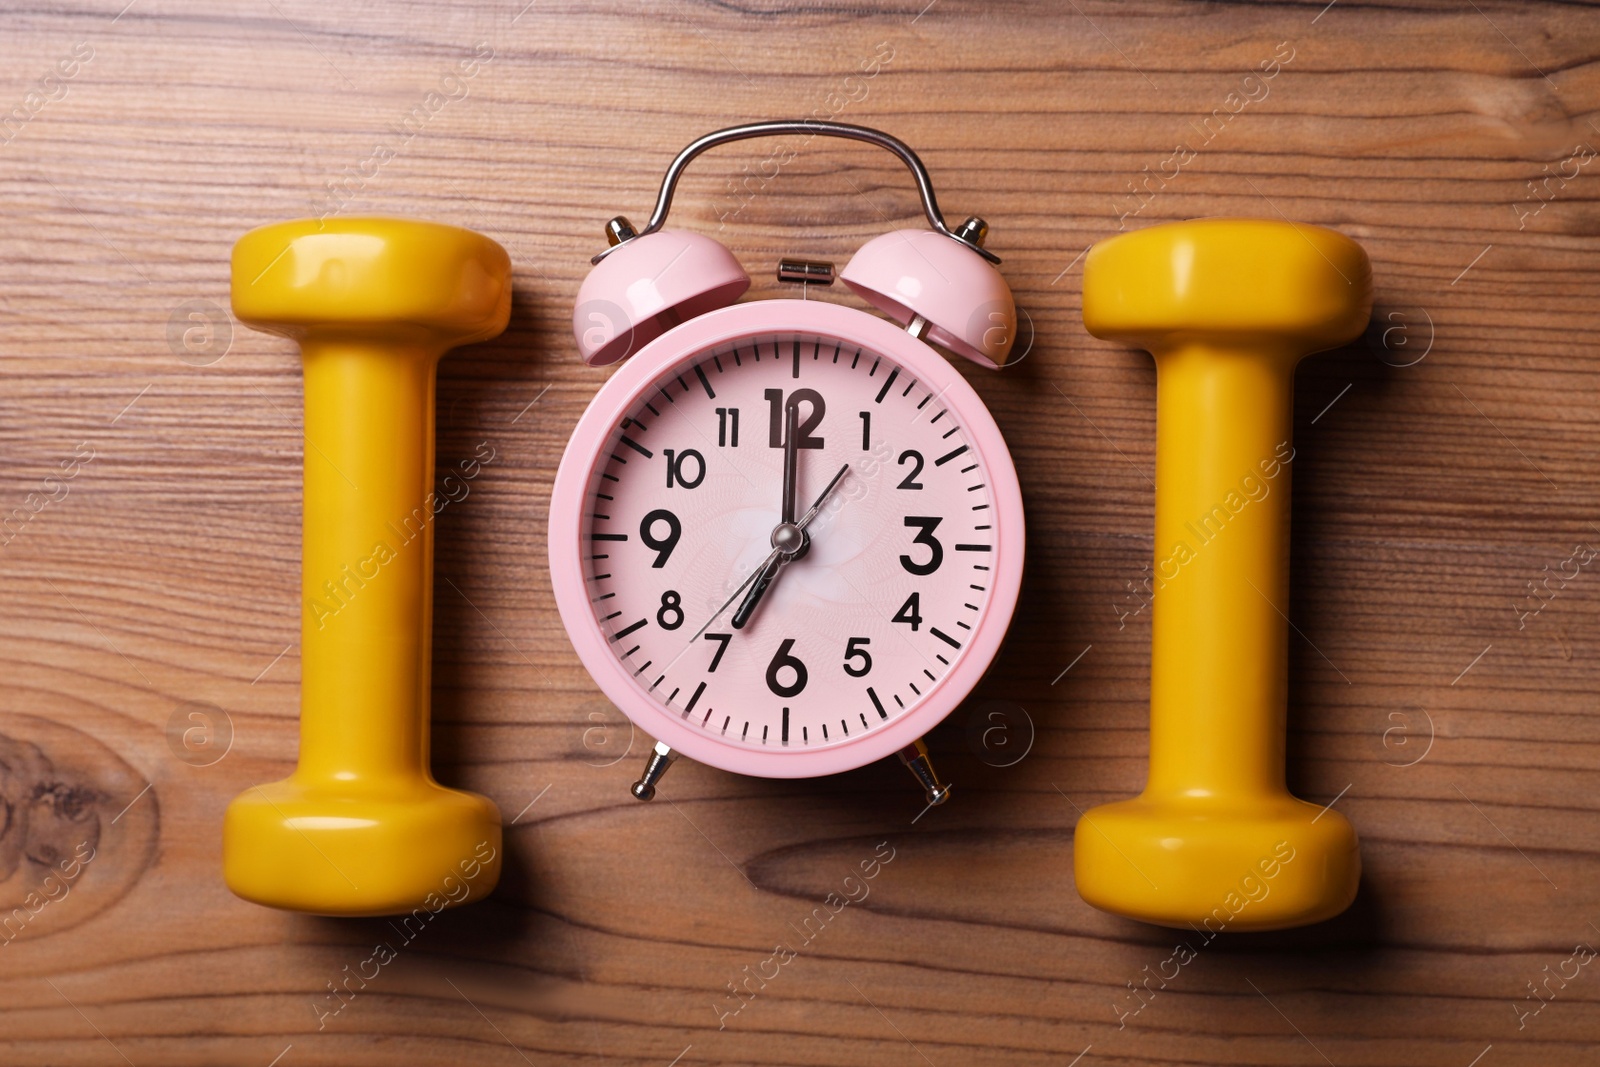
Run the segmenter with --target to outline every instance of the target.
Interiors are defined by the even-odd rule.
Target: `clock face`
[[[1010,618],[1019,559],[996,575],[1002,544],[1000,525],[1021,517],[997,513],[997,495],[1009,505],[1016,488],[1011,466],[987,416],[988,436],[970,426],[975,395],[935,352],[891,329],[899,357],[853,333],[790,329],[753,332],[691,348],[636,379],[609,413],[577,501],[575,568],[586,603],[578,620],[564,603],[569,627],[587,628],[590,671],[629,682],[627,710],[646,730],[683,749],[690,734],[700,755],[713,746],[729,755],[707,761],[742,770],[781,756],[857,748],[859,759],[828,760],[836,769],[887,754],[867,742],[938,704],[937,714],[892,751],[947,714],[971,683],[952,698],[941,690],[978,643],[980,662],[963,673],[976,680]],[[783,500],[787,414],[794,409],[797,520],[843,472],[806,529],[807,547],[782,563],[741,628],[734,625],[755,576],[771,558]],[[906,358],[908,345],[925,354],[920,371]]]

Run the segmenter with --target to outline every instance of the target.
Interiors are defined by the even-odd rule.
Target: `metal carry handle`
[[[614,226],[608,228],[616,244],[593,257],[592,263],[597,264],[617,247],[629,240],[657,232],[665,225],[678,180],[691,161],[708,149],[732,142],[764,136],[804,133],[862,141],[885,149],[901,159],[916,181],[926,219],[933,230],[972,249],[991,263],[1002,262],[997,256],[981,247],[982,232],[986,227],[971,229],[973,236],[967,236],[968,226],[959,234],[948,228],[939,209],[932,183],[925,166],[915,152],[902,141],[882,131],[858,125],[812,120],[775,120],[730,127],[709,133],[692,142],[679,153],[665,173],[654,211],[646,226],[636,233],[627,233]]]

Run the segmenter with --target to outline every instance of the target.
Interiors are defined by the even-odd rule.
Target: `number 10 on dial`
[[[550,563],[561,616],[586,668],[617,706],[660,743],[636,795],[647,799],[672,756],[681,753],[724,770],[771,777],[806,777],[840,772],[901,752],[936,802],[944,797],[918,740],[968,695],[998,651],[1017,599],[1023,556],[1022,506],[1012,462],[993,419],[966,381],[926,343],[872,315],[818,301],[762,301],[712,311],[647,344],[601,389],[574,433],[558,472],[551,507]]]

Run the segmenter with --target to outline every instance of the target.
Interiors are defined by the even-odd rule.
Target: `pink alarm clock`
[[[606,227],[610,245],[580,288],[573,325],[581,353],[591,366],[629,361],[599,390],[570,439],[556,476],[550,510],[549,551],[554,591],[564,625],[586,669],[610,700],[657,743],[632,794],[646,801],[677,754],[739,774],[786,778],[841,773],[896,752],[917,777],[931,806],[948,797],[920,740],[970,693],[996,656],[1014,611],[1024,563],[1024,516],[1017,478],[1004,438],[978,395],[933,345],[991,368],[1004,365],[1016,330],[1013,296],[982,244],[987,226],[975,217],[954,231],[946,228],[924,165],[908,146],[881,131],[839,123],[790,121],[749,124],[707,134],[684,149],[668,169],[650,223],[639,232],[620,216]],[[930,229],[895,230],[866,242],[840,275],[879,314],[812,299],[736,302],[750,280],[728,249],[706,236],[663,228],[681,171],[705,149],[744,138],[790,133],[844,137],[873,143],[896,154],[914,174]],[[833,281],[829,264],[784,260],[778,277],[810,285]]]

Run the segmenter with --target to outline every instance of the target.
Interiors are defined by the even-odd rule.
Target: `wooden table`
[[[1596,15],[1572,5],[1003,3],[581,5],[556,0],[329,5],[298,0],[91,0],[0,11],[0,290],[0,512],[24,509],[0,538],[0,751],[12,840],[0,836],[0,901],[9,914],[57,863],[77,874],[0,947],[0,1062],[7,1064],[908,1064],[1538,1065],[1600,1063],[1600,973],[1583,965],[1600,939],[1599,661],[1600,448]],[[1028,583],[1008,646],[980,692],[929,739],[957,798],[930,814],[892,760],[829,781],[752,781],[681,763],[648,807],[626,795],[648,743],[599,697],[557,622],[545,562],[547,499],[562,444],[605,374],[579,364],[568,330],[573,295],[610,215],[646,216],[664,165],[693,136],[737,121],[796,114],[883,126],[919,148],[954,219],[981,212],[1035,336],[1014,369],[969,373],[1011,441],[1030,513]],[[1289,933],[1200,938],[1096,913],[1075,895],[1070,860],[1078,808],[1136,793],[1145,773],[1149,616],[1128,593],[1152,558],[1153,369],[1149,357],[1088,338],[1078,315],[1083,249],[1120,228],[1218,213],[1291,218],[1340,227],[1371,251],[1380,299],[1368,342],[1309,361],[1298,375],[1290,782],[1301,795],[1347,812],[1362,834],[1365,877],[1358,903],[1337,921]],[[251,225],[330,210],[426,216],[479,229],[505,244],[517,266],[513,327],[443,363],[437,419],[441,468],[487,442],[499,457],[438,520],[434,765],[442,780],[491,794],[507,816],[507,874],[497,895],[405,940],[388,924],[279,914],[232,898],[219,879],[219,818],[233,794],[286,773],[296,755],[301,383],[293,348],[228,320],[228,249]],[[843,260],[871,234],[919,221],[912,189],[894,160],[861,146],[816,142],[772,177],[759,141],[708,155],[682,188],[674,220],[727,241],[771,297],[780,254]],[[816,919],[822,900],[882,844],[891,856],[863,901]],[[972,743],[967,723],[999,708],[1029,751],[1014,765]],[[386,940],[398,957],[346,1002],[328,993]],[[731,995],[780,945],[795,951],[773,978]]]

